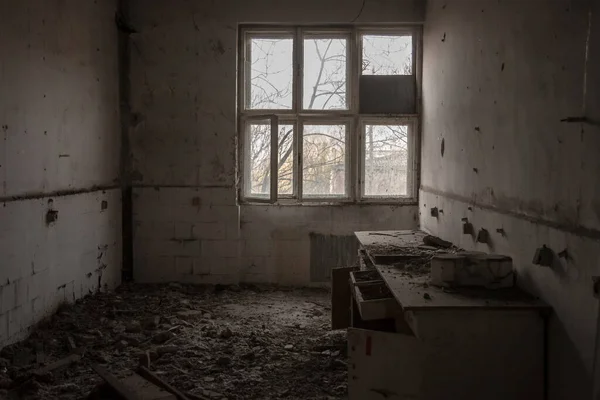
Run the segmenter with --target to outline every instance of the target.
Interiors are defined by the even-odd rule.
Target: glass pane
[[[293,38],[251,38],[249,46],[249,81],[246,85],[246,106],[250,109],[291,109],[293,96]]]
[[[387,197],[404,196],[408,195],[408,125],[366,125],[365,130],[365,146],[364,151],[365,163],[365,196],[383,196]]]
[[[303,197],[340,197],[346,195],[346,125],[305,125],[303,135]]]
[[[250,153],[248,162],[250,169],[248,187],[251,189],[246,193],[256,197],[270,197],[270,183],[271,129],[270,122],[258,122],[249,124]],[[293,125],[279,125],[279,160],[278,183],[278,193],[285,195],[292,195],[294,186],[293,163],[294,158],[293,145],[294,129]]]
[[[280,195],[291,196],[294,192],[294,152],[293,148],[294,136],[294,129],[293,125],[280,125],[278,138],[279,140],[279,159],[278,182],[278,192]]]
[[[248,128],[249,147],[250,151],[248,163],[250,169],[247,184],[249,194],[253,196],[262,197],[270,197],[270,167],[271,145],[271,128],[270,123],[264,123],[251,123]]]
[[[304,38],[304,78],[303,105],[304,109],[317,110],[323,110],[348,109],[347,100],[347,40],[343,38],[319,39]]]
[[[400,36],[386,35],[364,35],[362,38],[363,54],[362,61],[362,75],[412,75],[413,54],[412,39],[411,35]]]

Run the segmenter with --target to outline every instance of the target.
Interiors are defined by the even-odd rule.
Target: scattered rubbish
[[[205,314],[204,311],[200,310],[190,310],[188,311],[182,311],[177,313],[176,316],[181,319],[186,321],[195,320],[193,319],[203,318],[204,314]]]
[[[66,357],[44,367],[37,369],[33,371],[33,375],[42,376],[60,370],[80,361],[81,360],[81,356],[77,354],[73,354]]]
[[[233,334],[230,328],[228,327],[225,328],[219,332],[219,337],[223,339],[229,339]]]
[[[152,342],[156,344],[162,344],[174,338],[175,338],[175,334],[170,330],[168,331],[164,331],[157,334],[152,338]]]
[[[144,366],[142,367],[150,368],[152,358],[151,360],[150,352],[148,351],[144,351],[146,352],[141,353],[139,357],[139,366]]]
[[[152,330],[157,329],[160,323],[160,317],[158,316],[153,316],[142,321],[142,327],[146,330]]]
[[[132,387],[116,377],[103,367],[99,365],[92,365],[92,369],[119,395],[126,400],[143,400],[142,394],[137,392],[134,387]]]
[[[173,394],[180,400],[188,400],[189,398],[185,395],[173,387],[153,373],[148,369],[144,367],[139,367],[138,370],[139,375],[145,378],[152,383],[169,392]]]
[[[347,377],[345,332],[329,331],[328,291],[313,289],[285,289],[269,286],[236,287],[227,286],[216,293],[213,286],[182,286],[182,291],[171,285],[151,286],[124,284],[116,292],[96,294],[66,305],[46,322],[38,326],[26,340],[4,348],[0,353],[0,399],[5,393],[8,399],[18,391],[16,399],[31,398],[71,400],[84,398],[89,394],[91,399],[116,399],[114,383],[129,396],[159,392],[166,399],[173,398],[231,400],[272,398],[287,390],[291,393],[300,393],[307,398],[340,399],[346,397]],[[179,392],[174,392],[145,376],[142,367]],[[203,311],[186,320],[179,318],[178,313],[192,310]],[[43,349],[46,364],[37,364],[38,349]],[[103,384],[99,385],[98,375],[102,375]],[[329,357],[320,354],[329,349]]]
[[[447,249],[453,247],[452,243],[431,235],[428,235],[423,238],[423,243],[426,245],[432,246],[434,247]]]
[[[142,331],[142,325],[137,321],[132,321],[126,325],[126,332],[131,333],[138,333]]]

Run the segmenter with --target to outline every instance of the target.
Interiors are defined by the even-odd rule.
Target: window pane
[[[293,89],[293,38],[251,38],[249,54],[249,76],[250,82],[246,82],[246,106],[250,109],[292,109]]]
[[[271,145],[271,128],[270,123],[253,123],[249,125],[248,134],[250,145],[250,152],[248,161],[250,169],[250,173],[248,185],[250,194],[254,196],[263,197],[270,197],[270,167]]]
[[[280,125],[278,138],[279,140],[279,159],[278,182],[278,195],[292,196],[294,192],[294,152],[293,148],[294,134],[294,129],[293,125]]]
[[[408,125],[365,125],[365,146],[364,151],[365,163],[365,186],[364,191],[365,196],[383,196],[388,197],[408,195]]]
[[[413,75],[412,66],[413,54],[412,39],[411,35],[400,36],[386,35],[364,35],[362,38],[363,54],[362,61],[362,75]]]
[[[270,123],[264,122],[250,124],[249,128],[250,152],[248,161],[250,168],[249,194],[258,197],[270,197],[270,184],[271,128]],[[285,195],[292,195],[294,186],[293,167],[294,152],[293,151],[293,143],[294,129],[293,125],[279,125],[279,159],[278,182],[278,193]]]
[[[304,38],[304,78],[303,105],[304,109],[319,110],[347,109],[347,40],[343,38],[320,39],[314,38]]]
[[[345,196],[346,192],[346,125],[305,125],[303,135],[303,197],[338,197]]]

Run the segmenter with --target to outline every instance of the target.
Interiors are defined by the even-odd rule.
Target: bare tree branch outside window
[[[397,126],[385,125],[367,125],[365,131],[365,196],[402,196],[408,193],[407,179],[408,175],[408,127],[401,125]]]
[[[413,62],[412,57],[412,36],[388,36],[366,35],[363,38],[363,52],[362,71],[363,75],[411,75]]]

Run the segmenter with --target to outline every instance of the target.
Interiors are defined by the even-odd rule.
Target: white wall
[[[117,33],[114,22],[117,1],[70,0],[18,1],[1,0],[0,5],[0,266],[0,347],[21,338],[33,324],[51,313],[61,302],[72,301],[101,287],[113,288],[120,281],[121,259],[121,197],[118,184],[120,151]],[[48,226],[45,220],[50,203],[59,218]]]
[[[422,159],[421,224],[424,229],[468,248],[512,255],[518,270],[519,283],[552,305],[555,313],[550,325],[550,365],[549,388],[553,399],[590,399],[591,377],[598,306],[592,292],[591,277],[597,275],[600,258],[600,182],[597,175],[600,168],[599,90],[600,76],[598,29],[598,8],[590,14],[592,1],[438,1],[428,2],[424,39],[424,118]],[[567,248],[570,257],[549,268],[531,265],[535,249],[545,244],[558,253]],[[476,244],[471,236],[462,235],[462,218],[468,218],[477,229],[484,228],[491,233],[492,245]],[[564,118],[582,116],[584,105],[588,117],[596,120],[596,125],[559,122]],[[443,210],[439,218],[430,217],[431,206]],[[589,32],[591,15],[594,22]],[[496,231],[501,228],[505,237]]]
[[[236,202],[236,139],[237,49],[238,25],[242,23],[276,23],[283,24],[348,23],[358,15],[363,0],[338,0],[293,2],[228,0],[215,2],[193,1],[152,1],[132,0],[131,5],[132,25],[139,33],[132,35],[132,110],[136,115],[136,123],[130,134],[133,156],[134,196],[134,276],[140,281],[178,280],[188,282],[235,282],[240,280],[297,284],[309,284],[310,251],[309,236],[311,232],[336,235],[349,235],[358,229],[408,229],[417,227],[417,206],[348,206],[274,207],[238,206]],[[417,0],[368,0],[358,23],[396,23],[423,22],[424,2]]]

